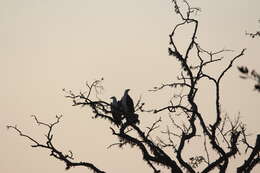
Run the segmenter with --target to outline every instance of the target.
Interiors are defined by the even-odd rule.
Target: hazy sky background
[[[106,147],[117,140],[111,133],[109,129],[111,125],[104,121],[91,119],[91,112],[84,108],[72,107],[70,101],[64,98],[63,88],[79,91],[83,91],[85,82],[104,77],[104,85],[105,89],[102,97],[109,102],[109,96],[121,97],[125,88],[131,88],[131,95],[136,100],[141,94],[149,107],[153,107],[167,104],[169,97],[165,91],[150,96],[147,90],[163,82],[174,81],[181,68],[174,58],[168,56],[168,36],[178,19],[174,13],[170,0],[112,0],[108,1],[86,0],[0,0],[0,58],[1,98],[0,102],[1,108],[0,133],[1,137],[0,158],[0,171],[7,173],[25,172],[30,173],[65,172],[65,166],[61,162],[49,157],[49,153],[41,149],[30,148],[30,143],[11,131],[6,130],[6,124],[16,124],[27,133],[42,141],[44,129],[35,125],[30,115],[35,114],[43,121],[54,121],[57,114],[64,114],[61,124],[56,128],[54,141],[64,151],[73,150],[76,160],[89,161],[94,163],[100,168],[108,172],[152,172],[142,160],[141,153],[127,146],[124,150],[116,148],[108,149]],[[259,118],[260,95],[252,90],[253,82],[240,79],[236,66],[245,65],[260,72],[259,48],[260,39],[252,39],[244,35],[246,31],[257,31],[260,27],[257,21],[260,17],[259,10],[260,0],[241,1],[243,0],[217,1],[199,0],[193,2],[195,6],[200,7],[203,11],[197,16],[199,20],[198,41],[204,49],[213,50],[219,50],[224,48],[236,50],[231,55],[237,55],[243,48],[248,48],[244,56],[234,64],[233,70],[229,71],[222,84],[222,109],[230,115],[235,116],[240,112],[243,121],[247,124],[248,131],[252,133],[260,133]],[[204,90],[200,94],[199,104],[209,121],[212,111],[210,95],[211,89],[206,85],[201,85]],[[180,46],[184,46],[184,42],[181,38],[190,38],[189,31],[180,32]],[[219,66],[213,69],[214,73],[226,66],[228,61],[223,61]],[[76,168],[66,172],[89,172],[85,169]],[[147,126],[153,119],[145,115],[141,118],[147,120]]]

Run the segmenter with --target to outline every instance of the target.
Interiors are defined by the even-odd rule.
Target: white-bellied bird
[[[135,112],[134,108],[134,104],[132,99],[128,94],[128,93],[130,90],[131,89],[126,89],[122,98],[121,97],[121,102],[123,110],[125,114],[133,114]]]
[[[115,123],[118,127],[122,122],[122,114],[121,105],[120,101],[117,101],[116,97],[112,96],[114,97],[109,98],[113,100],[112,101],[110,105],[111,107],[111,112]]]

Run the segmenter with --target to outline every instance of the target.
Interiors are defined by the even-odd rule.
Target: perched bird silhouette
[[[129,124],[133,124],[140,123],[138,119],[138,114],[133,113],[135,112],[133,100],[128,94],[128,93],[130,90],[131,89],[126,89],[124,93],[123,98],[122,96],[120,103],[121,101],[123,111],[126,118],[126,122]]]
[[[121,97],[121,102],[123,110],[125,114],[133,114],[135,112],[134,108],[134,104],[132,99],[128,94],[128,93],[130,90],[131,89],[126,89],[122,98]]]
[[[113,100],[112,101],[110,105],[111,107],[111,111],[114,121],[117,126],[121,125],[122,121],[122,107],[120,101],[117,101],[116,97],[112,96],[114,97],[109,98]]]

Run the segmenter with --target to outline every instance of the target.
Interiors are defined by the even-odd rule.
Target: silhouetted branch
[[[245,34],[253,38],[258,37],[260,37],[260,31],[251,32],[247,32],[247,30]],[[260,24],[260,19],[258,21]]]
[[[232,50],[225,49],[215,52],[207,51],[199,46],[199,44],[196,40],[198,27],[198,21],[191,18],[189,5],[185,16],[183,12],[182,12],[176,0],[172,0],[175,6],[175,12],[180,16],[183,21],[176,25],[170,35],[170,44],[172,47],[168,49],[170,56],[174,56],[180,63],[185,73],[181,73],[181,77],[177,78],[183,82],[168,84],[164,84],[160,87],[156,87],[151,91],[157,91],[167,87],[175,87],[179,85],[188,88],[187,101],[190,105],[184,105],[180,102],[177,104],[169,106],[155,110],[154,112],[157,113],[166,110],[170,112],[175,113],[178,108],[188,115],[189,126],[179,126],[172,120],[174,126],[181,130],[180,141],[177,148],[177,158],[181,165],[185,167],[190,172],[194,172],[193,168],[182,158],[181,154],[186,142],[196,136],[197,128],[194,123],[197,117],[198,118],[205,135],[209,138],[211,147],[220,154],[219,158],[211,163],[209,163],[209,153],[206,151],[208,165],[203,172],[208,172],[216,167],[219,168],[220,172],[225,172],[229,162],[229,158],[237,153],[237,144],[241,131],[237,131],[237,124],[232,127],[229,134],[231,135],[229,142],[218,126],[222,123],[220,104],[220,81],[226,73],[232,66],[235,60],[244,55],[245,49],[244,49],[237,55],[233,58],[231,60],[227,67],[221,72],[218,78],[215,78],[205,73],[205,66],[212,63],[223,60],[221,58],[213,58],[217,55]],[[216,121],[208,128],[202,116],[199,112],[198,107],[194,100],[195,97],[198,90],[196,86],[199,81],[205,77],[212,81],[216,88]],[[184,54],[179,51],[175,42],[174,41],[175,31],[185,25],[193,23],[194,29],[187,49]],[[198,65],[190,65],[188,61],[190,52],[195,49],[197,57],[200,62]],[[225,151],[220,144],[216,135],[216,130],[219,129],[222,136],[230,151]],[[191,158],[197,164],[201,157]],[[165,143],[161,141],[162,146],[173,146],[175,145]],[[204,52],[208,58],[202,57]],[[187,4],[187,0],[183,2]],[[168,133],[170,135],[175,133]],[[176,133],[175,136],[179,136]]]
[[[31,146],[31,147],[38,148],[43,148],[49,150],[51,154],[49,155],[59,160],[64,162],[66,164],[66,168],[67,170],[71,168],[71,167],[75,167],[80,166],[85,167],[91,170],[96,173],[104,173],[106,172],[102,171],[95,166],[94,164],[87,162],[75,162],[71,161],[74,160],[72,151],[69,151],[69,154],[65,154],[55,147],[55,146],[52,141],[53,137],[53,133],[52,131],[54,126],[57,125],[62,117],[62,115],[58,116],[56,116],[56,121],[52,123],[49,124],[39,121],[35,115],[32,115],[32,116],[37,124],[45,127],[49,130],[48,131],[46,135],[45,134],[46,140],[45,144],[39,142],[35,139],[26,134],[25,134],[16,126],[8,125],[7,128],[15,130],[21,136],[27,139],[33,143]]]
[[[148,138],[151,132],[160,127],[159,125],[156,125],[162,121],[160,117],[158,120],[153,123],[151,127],[147,127],[148,131],[146,135],[146,138]]]
[[[250,33],[246,32],[246,35],[248,35],[253,38],[256,38],[254,37],[259,36],[260,38],[260,31],[258,31],[254,33]]]
[[[206,139],[207,139],[205,135],[204,136],[204,143],[203,143],[206,154],[207,161],[206,159],[205,161],[209,166],[210,162],[210,159],[207,145]]]
[[[110,107],[110,103],[108,103],[99,99],[100,100],[93,100],[91,97],[91,96],[94,91],[95,96],[98,97],[97,95],[98,95],[100,89],[103,89],[103,87],[100,83],[103,81],[103,77],[101,80],[96,80],[94,81],[90,84],[86,83],[88,90],[82,93],[81,91],[78,95],[74,93],[70,90],[68,91],[64,89],[62,90],[66,93],[65,97],[70,99],[73,101],[73,105],[71,106],[89,106],[92,110],[95,115],[94,118],[101,118],[106,119],[113,123],[115,123],[112,117],[107,115],[109,113],[111,113]]]
[[[260,150],[260,135],[258,134],[256,139],[255,146],[253,147],[250,146],[251,149],[252,147],[252,151],[248,159],[244,161],[244,164],[242,166],[238,167],[237,172],[240,173],[245,173],[249,172],[254,168],[256,164],[260,164],[260,158],[259,154]],[[247,145],[249,145],[248,143]]]
[[[258,91],[259,93],[260,91],[260,74],[259,74],[254,70],[253,70],[250,72],[248,68],[245,66],[242,66],[238,67],[238,69],[241,73],[243,75],[239,76],[243,79],[250,79],[255,81],[257,83],[254,85],[254,89]]]

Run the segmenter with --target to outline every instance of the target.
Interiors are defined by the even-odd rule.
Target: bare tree
[[[157,86],[150,89],[151,93],[166,89],[173,89],[177,92],[171,100],[169,100],[169,105],[155,109],[149,109],[145,108],[145,104],[140,98],[134,108],[134,112],[127,112],[119,108],[116,109],[122,115],[121,122],[113,118],[112,114],[112,110],[117,108],[108,101],[103,100],[96,97],[103,88],[101,79],[86,85],[87,89],[86,92],[77,93],[65,90],[67,98],[73,100],[73,106],[86,106],[91,108],[96,119],[100,118],[114,125],[111,129],[112,135],[118,136],[118,142],[110,145],[110,147],[115,146],[123,147],[128,144],[139,149],[142,153],[143,159],[150,167],[153,172],[158,173],[164,168],[168,168],[173,173],[178,173],[187,172],[194,173],[199,171],[204,173],[218,170],[222,173],[226,172],[228,167],[235,159],[230,159],[246,151],[248,155],[244,162],[237,168],[237,172],[244,173],[250,172],[260,161],[259,153],[260,149],[260,135],[258,135],[254,144],[250,144],[247,139],[248,134],[245,126],[238,116],[233,120],[225,113],[221,109],[221,101],[220,101],[222,81],[232,67],[234,62],[244,55],[246,49],[243,49],[237,53],[233,52],[233,55],[224,69],[215,77],[207,71],[209,65],[213,65],[222,60],[225,53],[231,51],[226,49],[215,51],[208,51],[200,46],[197,34],[199,27],[199,21],[195,18],[200,9],[191,7],[187,1],[181,1],[173,0],[172,2],[176,13],[182,22],[176,24],[169,36],[170,41],[168,51],[170,56],[174,57],[180,64],[182,71],[177,78],[176,82],[162,84],[161,86]],[[33,142],[32,146],[49,150],[52,156],[65,163],[67,169],[78,166],[86,167],[93,171],[98,173],[105,172],[92,163],[86,162],[73,162],[73,152],[66,154],[61,151],[54,145],[52,141],[54,133],[52,128],[59,123],[61,116],[56,116],[57,120],[53,123],[47,123],[39,121],[37,117],[33,116],[36,123],[47,128],[46,143],[41,143],[23,132],[15,126],[9,125],[8,128],[17,131],[19,135]],[[204,92],[199,89],[199,82],[204,79],[214,87],[215,102],[214,103],[215,113],[214,115],[215,119],[213,123],[207,123],[201,108],[196,101],[199,92]],[[156,115],[162,112],[169,112],[169,119],[163,127],[161,118],[152,123],[150,127],[146,128],[142,126],[142,121],[138,122],[138,114],[148,113],[152,115]],[[180,48],[175,39],[177,30],[182,30],[186,25],[193,28],[190,40],[186,49]],[[200,138],[203,148],[200,154],[188,158],[184,156],[191,142]],[[243,147],[239,148],[239,146],[245,146],[246,150],[242,152]],[[160,128],[164,129],[161,133],[157,131]],[[134,117],[136,121],[132,121],[130,117]],[[183,122],[177,121],[182,118]]]

